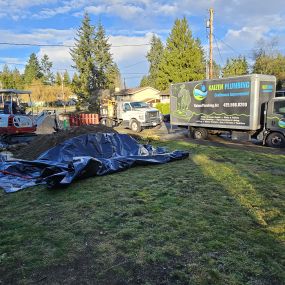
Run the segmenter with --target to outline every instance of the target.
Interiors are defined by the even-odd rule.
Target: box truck
[[[170,124],[187,127],[191,136],[197,139],[206,139],[209,134],[220,134],[226,132],[231,134],[232,138],[236,138],[246,135],[249,139],[256,139],[272,147],[281,147],[285,146],[285,97],[275,97],[276,79],[274,76],[254,74],[251,75],[239,76],[227,78],[189,82],[179,83],[171,85],[170,110]]]

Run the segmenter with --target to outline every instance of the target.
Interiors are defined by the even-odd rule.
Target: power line
[[[148,61],[145,59],[143,60],[142,60],[130,65],[122,67],[123,68],[129,68],[134,66],[143,62],[144,62]]]
[[[218,51],[220,57],[221,63],[222,65],[223,61],[219,47],[218,42],[215,35],[214,36],[214,37]]]
[[[11,65],[15,65],[26,66],[27,64],[22,63],[8,62],[0,61],[0,65],[6,65],[4,64]],[[59,71],[61,70],[73,72],[73,71],[76,72],[76,70],[72,69],[62,68],[64,69],[51,68],[51,70],[55,71]],[[145,73],[133,72],[125,72],[127,73],[122,73],[120,74],[133,75],[145,75]]]
[[[231,46],[224,41],[225,40],[220,39],[221,43],[222,42],[234,52],[237,54],[241,54]]]
[[[20,43],[4,42],[0,42],[0,45],[18,46],[27,46],[44,47],[66,47],[71,48],[76,47],[75,45],[71,45],[57,44],[47,44],[29,43]],[[145,44],[129,44],[115,45],[111,45],[111,47],[119,48],[120,47],[135,47],[144,46],[148,46],[151,44],[147,43],[143,43]]]

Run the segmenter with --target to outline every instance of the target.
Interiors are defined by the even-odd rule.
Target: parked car
[[[64,107],[66,103],[62,100],[58,100],[54,102],[54,106],[57,107]]]
[[[69,99],[66,103],[66,106],[75,106],[77,102],[75,101],[77,100],[72,99],[70,101]]]

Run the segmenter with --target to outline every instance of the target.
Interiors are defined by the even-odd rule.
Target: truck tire
[[[106,118],[102,118],[100,121],[100,124],[105,125],[107,124]]]
[[[206,129],[202,128],[196,128],[192,130],[193,138],[196,139],[204,140],[207,139],[208,135],[208,133]]]
[[[131,130],[138,133],[142,131],[142,129],[140,124],[136,119],[132,119],[134,120],[131,120],[130,125]]]
[[[285,138],[283,134],[277,132],[273,132],[269,134],[266,139],[266,144],[271,147],[279,148],[281,147],[285,147]]]

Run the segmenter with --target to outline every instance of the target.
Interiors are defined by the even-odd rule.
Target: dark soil
[[[92,125],[88,126],[73,127],[69,130],[61,131],[53,134],[39,135],[32,141],[26,146],[13,152],[14,157],[27,160],[33,160],[37,158],[40,154],[49,149],[69,139],[83,134],[92,133],[96,133],[100,132],[105,133],[117,133],[113,128],[107,127],[103,125]]]

